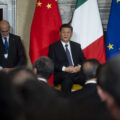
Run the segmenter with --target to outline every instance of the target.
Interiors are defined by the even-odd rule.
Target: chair
[[[76,91],[82,88],[83,87],[79,84],[73,84],[72,87],[71,91]],[[61,84],[59,84],[55,86],[56,89],[61,90]]]

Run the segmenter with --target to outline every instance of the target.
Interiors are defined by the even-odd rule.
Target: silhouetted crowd
[[[54,65],[51,59],[47,57],[40,57],[34,64],[32,70],[23,66],[24,67],[17,67],[10,71],[6,72],[0,71],[0,116],[2,120],[120,120],[120,63],[120,57],[115,58],[108,62],[102,65],[95,59],[88,59],[82,64],[81,69],[84,74],[86,79],[85,83],[82,88],[76,91],[71,92],[71,94],[66,94],[62,91],[50,86],[47,82],[48,78],[50,77],[54,70]]]

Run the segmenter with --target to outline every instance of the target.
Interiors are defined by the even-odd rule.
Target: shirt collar
[[[98,83],[94,80],[92,79],[90,80],[85,82],[85,85],[91,83],[95,84]]]
[[[66,43],[61,40],[62,45],[65,46],[67,43],[68,45],[69,46],[70,46],[70,42],[68,42]]]
[[[8,41],[9,37],[9,34],[8,36],[2,36],[2,40],[3,39],[6,37]]]
[[[44,78],[38,77],[37,79],[40,81],[42,81],[46,83],[47,83],[47,80]]]

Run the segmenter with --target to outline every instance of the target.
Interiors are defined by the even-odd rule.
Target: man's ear
[[[73,36],[73,32],[71,32],[71,38]]]
[[[33,68],[33,71],[36,76],[37,74],[37,68]]]

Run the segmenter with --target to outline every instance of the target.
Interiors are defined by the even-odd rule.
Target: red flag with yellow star
[[[41,56],[48,56],[49,45],[55,42],[55,41],[59,40],[59,29],[61,25],[61,20],[59,11],[57,3],[57,0],[37,0],[36,7],[32,23],[31,28],[30,42],[30,46],[29,53],[32,64]]]

